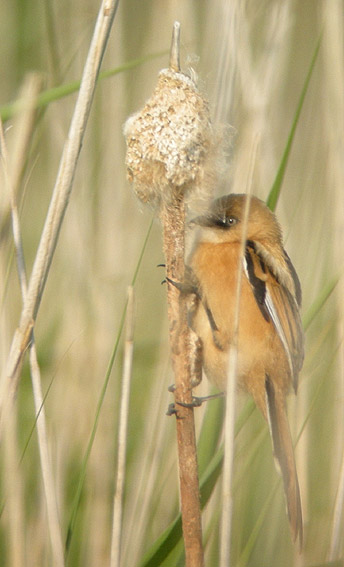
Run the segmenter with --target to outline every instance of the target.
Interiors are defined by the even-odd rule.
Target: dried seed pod
[[[218,163],[216,157],[218,145],[218,136],[214,135],[210,117],[209,104],[198,90],[194,81],[171,65],[169,69],[162,70],[159,74],[158,83],[151,98],[147,101],[143,109],[129,118],[126,123],[124,129],[127,145],[126,163],[128,178],[133,184],[136,193],[141,200],[159,206],[161,201],[169,202],[171,198],[171,191],[189,195],[195,192],[202,193],[209,197],[215,183]]]

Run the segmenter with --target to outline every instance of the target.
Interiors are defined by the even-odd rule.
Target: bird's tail
[[[273,446],[274,455],[283,478],[284,489],[287,503],[287,508],[289,520],[294,541],[298,543],[300,551],[303,543],[303,528],[302,511],[300,493],[293,448],[286,411],[284,399],[277,397],[274,386],[269,376],[266,376],[265,384],[267,407],[267,414]]]

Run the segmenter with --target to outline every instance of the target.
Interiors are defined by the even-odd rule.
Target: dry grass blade
[[[117,467],[117,475],[113,511],[112,541],[111,550],[111,567],[119,567],[121,558],[121,544],[122,522],[123,498],[125,475],[125,465],[127,441],[128,418],[129,406],[130,385],[132,372],[133,356],[133,351],[134,345],[133,341],[134,325],[134,291],[132,287],[128,288],[128,304],[127,309],[126,334],[124,348],[124,356],[121,400],[119,422],[118,450]]]
[[[18,133],[11,166],[6,146],[4,134],[1,122],[0,123],[0,139],[1,153],[11,208],[12,226],[22,298],[24,304],[27,293],[27,281],[19,218],[16,198],[26,153],[34,122],[35,102],[40,86],[40,81],[35,77],[30,77],[25,84],[23,91],[23,101],[28,103],[24,105],[24,111],[18,126]],[[30,346],[30,366],[37,422],[38,440],[47,513],[50,538],[54,565],[59,566],[64,566],[62,538],[53,476],[51,467],[46,426],[46,422],[41,383],[41,378],[34,338],[32,334]],[[13,414],[15,413],[14,408],[6,414],[6,419],[14,424]]]
[[[342,540],[342,524],[344,501],[344,455],[343,453],[341,468],[337,493],[334,512],[334,516],[331,541],[329,553],[329,560],[334,560],[340,557],[340,548]]]
[[[17,423],[17,416],[15,412],[10,412],[4,432],[4,464],[6,473],[4,479],[4,484],[6,492],[6,506],[4,511],[5,517],[5,521],[8,522],[9,544],[9,565],[20,566],[25,564],[25,543],[23,535],[25,532],[23,488],[21,472],[18,467],[19,457],[17,449],[17,436],[18,432]]]
[[[233,475],[235,424],[236,389],[238,353],[238,338],[241,288],[243,271],[242,264],[245,251],[247,227],[250,204],[250,198],[252,186],[253,173],[257,150],[258,138],[256,138],[251,161],[251,165],[248,178],[246,194],[249,196],[246,201],[244,213],[241,249],[239,257],[237,286],[236,291],[236,305],[235,316],[233,322],[233,342],[230,347],[228,365],[225,428],[224,458],[222,486],[222,500],[223,504],[221,522],[221,544],[220,567],[229,567],[231,563],[230,555],[231,543],[232,511],[233,504],[232,497]]]
[[[11,383],[11,387],[14,392],[18,384],[23,356],[30,340],[32,330],[58,239],[60,230],[71,192],[77,163],[84,135],[100,67],[119,0],[108,1],[104,0],[100,8],[91,44],[85,65],[79,93],[70,127],[69,133],[65,144],[53,193],[34,264],[23,309],[21,315],[19,325],[13,339],[7,366],[7,378]]]
[[[30,73],[24,81],[24,85],[20,97],[20,102],[17,106],[16,114],[20,117],[15,123],[16,136],[13,142],[13,147],[10,149],[6,167],[11,177],[11,189],[16,200],[25,167],[27,154],[34,128],[35,112],[37,101],[41,87],[41,80],[40,76],[34,73]],[[6,204],[6,208],[1,213],[1,219],[0,234],[4,233],[7,228],[10,217],[10,198]],[[12,226],[14,220],[12,215]]]

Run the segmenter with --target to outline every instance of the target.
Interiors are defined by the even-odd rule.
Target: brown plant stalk
[[[194,356],[190,331],[187,320],[187,297],[180,293],[175,284],[184,282],[185,228],[185,219],[187,203],[194,194],[209,199],[209,193],[214,186],[218,168],[217,155],[218,143],[211,123],[208,103],[197,89],[194,79],[181,72],[179,62],[179,37],[180,25],[176,22],[174,26],[169,69],[164,69],[160,72],[157,86],[142,110],[127,120],[124,131],[127,143],[126,161],[128,177],[141,201],[152,204],[158,211],[163,228],[163,244],[166,264],[169,328],[172,364],[175,376],[175,412],[177,420],[177,432],[180,490],[183,531],[187,567],[198,567],[204,565],[196,445],[193,408],[180,404],[189,404],[192,400],[192,372]]]
[[[192,400],[191,373],[190,331],[187,321],[187,312],[186,297],[180,294],[176,287],[169,283],[167,295],[169,327],[172,363],[175,379],[175,398],[180,494],[183,532],[187,566],[194,567],[204,565],[202,541],[202,532],[196,442],[193,408],[180,405],[185,403],[190,404]],[[173,281],[184,281],[185,219],[185,208],[183,196],[175,195],[174,201],[163,207],[160,215],[163,228],[163,240],[167,277]]]

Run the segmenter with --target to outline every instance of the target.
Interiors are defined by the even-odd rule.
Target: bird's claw
[[[195,397],[193,397],[191,402],[190,403],[182,402],[177,401],[177,402],[169,404],[166,414],[168,416],[176,415],[178,418],[178,410],[175,405],[178,405],[187,408],[192,408],[201,406],[204,400],[203,398]]]
[[[177,410],[175,406],[175,403],[170,403],[168,406],[168,408],[166,414],[168,416],[177,415]]]
[[[225,392],[220,392],[218,393],[206,396],[200,397],[193,396],[191,402],[189,403],[179,402],[175,402],[179,405],[190,408],[199,407],[205,402],[207,401],[225,396]]]
[[[220,398],[225,396],[225,392],[220,392],[218,393],[201,397],[193,396],[191,402],[183,402],[177,401],[174,403],[169,404],[168,409],[166,415],[170,416],[175,414],[177,414],[176,404],[183,407],[189,408],[193,408],[200,407],[203,403],[212,399]],[[168,392],[174,393],[177,387],[173,384],[168,387]]]
[[[206,398],[192,396],[192,401],[188,403],[186,402],[175,402],[179,405],[183,407],[190,408],[200,407],[205,399]]]

